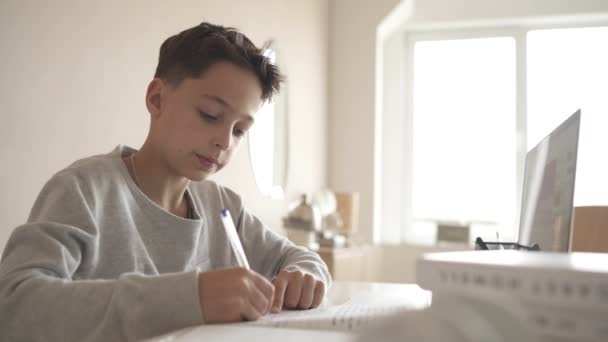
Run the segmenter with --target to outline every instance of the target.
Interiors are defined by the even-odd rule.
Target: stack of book
[[[524,321],[529,323],[531,329],[544,339],[566,341],[608,341],[608,254],[594,253],[556,253],[507,250],[493,250],[491,251],[477,251],[433,253],[423,255],[417,262],[417,281],[420,286],[435,293],[458,293],[477,298],[483,298],[489,301],[501,301],[502,305],[512,305],[517,304],[524,308]]]

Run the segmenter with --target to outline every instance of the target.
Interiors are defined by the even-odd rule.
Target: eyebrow
[[[234,111],[233,107],[226,101],[222,98],[218,96],[214,95],[204,94],[201,96],[214,101],[215,101],[233,111]],[[254,122],[254,118],[250,115],[249,114],[245,114],[245,119],[253,123]]]

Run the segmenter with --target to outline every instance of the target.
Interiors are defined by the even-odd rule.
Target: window
[[[413,159],[413,223],[415,232],[432,230],[436,221],[455,221],[480,226],[513,226],[515,194],[512,190],[515,186],[515,42],[513,38],[495,38],[422,41],[414,44]]]
[[[405,96],[412,102],[406,109],[411,117],[411,145],[411,155],[406,155],[404,167],[410,167],[411,187],[410,203],[403,203],[411,214],[404,224],[403,241],[427,244],[434,244],[437,222],[452,221],[471,224],[471,240],[478,236],[495,240],[497,232],[504,240],[516,241],[524,155],[559,123],[580,107],[583,113],[579,151],[575,205],[608,204],[608,159],[603,147],[608,146],[608,135],[603,132],[608,126],[608,101],[606,97],[608,83],[608,27],[542,29],[460,32],[453,38],[440,32],[410,33],[407,37],[406,69],[411,73]]]
[[[566,29],[538,30],[529,32],[527,39],[528,87],[528,129],[527,136],[528,148],[532,147],[569,114],[578,108],[582,108],[582,113],[576,185],[574,204],[581,205],[608,204],[608,159],[606,149],[608,145],[608,78],[608,27]]]

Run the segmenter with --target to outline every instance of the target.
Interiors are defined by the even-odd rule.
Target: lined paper
[[[366,305],[346,303],[341,305],[325,307],[321,307],[309,310],[285,310],[276,314],[272,314],[262,317],[256,321],[249,323],[253,325],[269,326],[279,328],[292,328],[326,330],[330,330],[353,331],[367,326],[381,320],[395,315],[402,312],[421,308],[417,305]]]

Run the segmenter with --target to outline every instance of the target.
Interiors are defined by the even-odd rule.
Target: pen
[[[221,214],[221,218],[233,251],[239,265],[240,266],[245,268],[250,269],[248,262],[241,243],[239,238],[237,234],[237,231],[229,211],[225,209],[222,209]]]

